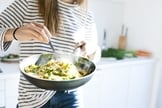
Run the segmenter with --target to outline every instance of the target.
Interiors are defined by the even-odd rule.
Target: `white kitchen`
[[[146,51],[150,52],[151,56],[146,56],[128,57],[121,60],[114,59],[113,57],[102,57],[95,67],[97,67],[94,75],[90,81],[82,87],[84,92],[83,91],[83,96],[84,104],[85,108],[162,108],[162,55],[162,37],[161,39],[162,32],[161,27],[162,29],[162,1],[160,0],[99,0],[88,0],[88,8],[92,10],[95,18],[98,34],[98,41],[101,48],[103,51],[103,48],[118,48],[121,31],[123,24],[126,29],[127,27],[126,40],[126,44],[125,49],[129,51],[135,51],[139,50]],[[19,62],[0,62],[0,108],[16,108],[18,94],[19,68]],[[16,41],[14,41],[8,51],[4,52],[0,52],[0,58],[11,53],[14,54],[19,54],[19,43]],[[0,1],[0,12],[2,12],[8,5],[15,0],[8,0],[6,1]]]

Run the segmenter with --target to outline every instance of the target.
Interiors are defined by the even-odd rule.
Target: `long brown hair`
[[[39,11],[40,15],[44,18],[45,24],[51,33],[53,35],[57,34],[59,23],[58,8],[58,0],[38,0]],[[85,8],[87,4],[87,1],[85,0],[74,0],[74,2],[78,4],[80,6]]]

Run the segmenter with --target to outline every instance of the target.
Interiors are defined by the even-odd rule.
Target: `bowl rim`
[[[24,60],[28,59],[33,56],[39,56],[42,54],[34,54],[32,55],[27,57],[23,59],[19,62],[19,69],[21,73],[26,75],[32,78],[44,81],[55,82],[68,82],[81,80],[86,79],[86,78],[91,76],[95,73],[96,67],[95,63],[94,63],[93,62],[89,60],[91,62],[94,64],[95,67],[94,71],[90,73],[89,74],[79,78],[74,79],[62,80],[53,80],[45,79],[37,77],[35,77],[26,73],[24,70],[22,70],[21,65],[21,64]],[[53,54],[51,53],[44,53],[47,54]],[[85,59],[87,59],[86,57]],[[24,65],[23,69],[24,67],[25,67]],[[32,63],[31,62],[31,64],[32,64]]]

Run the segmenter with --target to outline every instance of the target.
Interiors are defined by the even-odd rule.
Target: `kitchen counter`
[[[85,107],[86,108],[103,108],[106,106],[110,108],[148,108],[150,100],[150,97],[149,97],[151,93],[152,83],[153,72],[155,63],[156,60],[152,58],[144,58],[138,57],[140,58],[133,58],[121,60],[117,60],[110,58],[101,58],[101,60],[96,64],[97,66],[96,73],[90,82],[88,83],[83,87],[85,91],[84,93]],[[20,72],[19,69],[19,63],[0,62],[0,69],[3,71],[0,75],[0,108],[5,106],[5,108],[13,108],[14,105],[15,107],[17,103],[18,91],[18,84]],[[117,102],[118,104],[115,103]]]
[[[97,64],[97,66],[100,70],[100,68],[104,68],[106,65],[106,67],[117,66],[117,65],[120,66],[124,65],[128,65],[132,64],[130,65],[140,64],[152,62],[156,62],[156,59],[152,58],[141,57],[137,57],[135,58],[128,58],[120,60],[117,60],[113,58],[101,58],[101,59]]]

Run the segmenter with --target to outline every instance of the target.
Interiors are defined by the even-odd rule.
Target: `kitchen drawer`
[[[3,108],[5,105],[5,92],[1,90],[0,91],[0,108]]]
[[[5,88],[5,80],[0,80],[0,90],[4,90]]]

